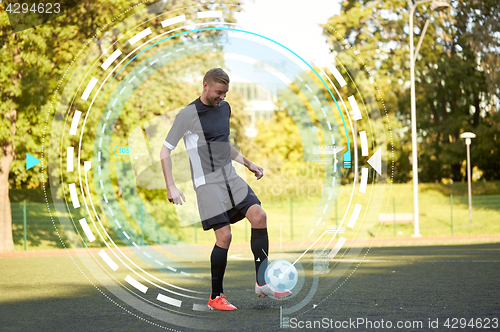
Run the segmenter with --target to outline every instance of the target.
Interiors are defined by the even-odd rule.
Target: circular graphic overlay
[[[259,315],[262,320],[272,321],[279,316],[280,328],[291,315],[298,316],[321,305],[349,279],[369,251],[380,226],[379,214],[387,211],[391,189],[394,139],[385,105],[375,82],[346,40],[333,41],[330,63],[323,65],[302,55],[302,50],[283,38],[285,30],[263,30],[257,21],[250,27],[242,28],[237,21],[245,15],[238,6],[229,5],[222,11],[206,5],[172,10],[170,3],[157,3],[135,13],[109,29],[102,29],[103,35],[83,49],[73,62],[75,67],[55,107],[48,148],[50,188],[56,216],[63,232],[61,238],[84,275],[108,299],[132,315],[166,329],[227,330],[228,323],[209,313],[207,303],[211,290],[211,253],[214,246],[213,232],[202,230],[195,187],[200,179],[192,179],[189,144],[179,144],[171,153],[173,178],[187,200],[180,206],[168,202],[160,152],[178,114],[201,94],[203,74],[211,68],[222,67],[231,77],[227,99],[232,108],[230,142],[243,155],[252,154],[252,149],[265,151],[254,156],[252,162],[263,167],[265,176],[258,181],[241,165],[233,161],[236,172],[254,190],[266,212],[269,241],[269,266],[264,266],[266,282],[277,290],[293,290],[290,297],[279,302],[271,300]],[[254,256],[250,251],[252,232],[246,219],[231,225],[233,237],[224,280],[238,280],[224,285],[225,294],[240,301],[236,306],[250,305],[248,286],[255,283]]]

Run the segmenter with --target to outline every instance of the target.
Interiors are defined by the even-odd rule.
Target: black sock
[[[256,279],[259,286],[263,286],[266,282],[265,281],[265,270],[267,266],[267,258],[269,247],[269,242],[268,237],[267,228],[262,228],[258,229],[253,227],[251,230],[251,249],[254,255],[255,266],[256,272]],[[262,269],[260,268],[262,264]]]
[[[221,248],[215,245],[212,251],[210,260],[211,262],[212,289],[212,299],[213,299],[223,293],[223,279],[227,262],[228,249]]]

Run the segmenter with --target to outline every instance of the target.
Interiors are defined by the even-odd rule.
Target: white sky
[[[278,40],[284,45],[288,47],[308,61],[313,58],[320,66],[325,66],[326,63],[331,63],[332,59],[328,52],[328,46],[326,43],[326,39],[322,34],[322,28],[317,24],[325,24],[331,16],[337,15],[340,11],[340,0],[246,0],[242,6],[244,13],[253,18],[258,18],[259,21],[257,26],[253,20],[246,18],[244,14],[238,18],[237,24],[241,25],[244,30],[260,31],[264,36]]]

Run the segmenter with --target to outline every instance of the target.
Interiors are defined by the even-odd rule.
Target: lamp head
[[[474,133],[470,132],[465,132],[461,134],[460,133],[460,138],[467,139],[467,138],[471,139],[472,138],[476,138],[476,135]]]
[[[471,139],[476,137],[476,135],[474,133],[470,132],[465,132],[460,135],[461,138],[465,139],[465,143],[468,147],[471,143]]]
[[[442,11],[450,7],[450,5],[447,1],[443,1],[433,0],[430,6],[430,9],[434,11]]]

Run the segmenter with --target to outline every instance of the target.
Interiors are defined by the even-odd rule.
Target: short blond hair
[[[203,82],[211,83],[214,82],[218,83],[227,84],[227,86],[230,82],[229,76],[227,74],[222,68],[213,68],[206,72],[206,73],[203,79]]]

